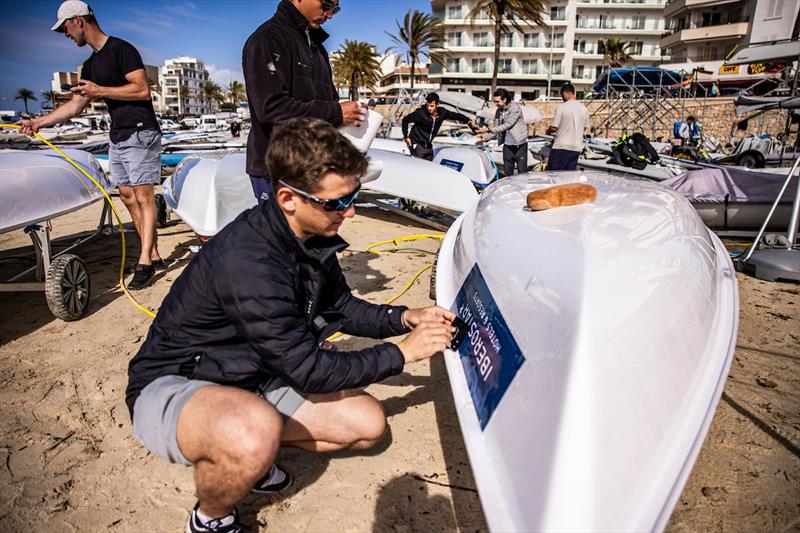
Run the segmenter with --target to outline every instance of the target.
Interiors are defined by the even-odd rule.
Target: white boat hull
[[[53,150],[31,151],[20,151],[9,150],[0,152],[0,233],[14,230],[75,211],[103,198],[103,194],[89,179]],[[80,165],[110,193],[112,187],[95,157],[83,151],[69,149],[63,151]]]
[[[488,187],[477,204],[456,220],[442,243],[437,266],[436,302],[455,311],[472,326],[458,353],[447,350],[445,357],[458,415],[487,521],[492,531],[649,531],[664,528],[703,442],[725,383],[735,345],[738,315],[738,296],[734,269],[723,245],[704,225],[688,202],[677,193],[652,182],[616,178],[599,173],[556,172],[508,177]],[[523,210],[527,193],[540,187],[583,180],[599,189],[596,203],[537,212]]]

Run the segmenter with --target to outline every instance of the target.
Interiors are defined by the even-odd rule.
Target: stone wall
[[[723,145],[731,142],[732,127],[736,120],[735,109],[735,98],[708,98],[705,103],[685,101],[681,107],[681,101],[676,99],[667,100],[661,104],[658,122],[653,136],[653,123],[652,119],[642,123],[641,117],[630,114],[623,120],[615,120],[615,129],[605,129],[608,123],[609,107],[601,100],[584,102],[589,110],[591,118],[591,125],[597,137],[617,137],[623,132],[618,128],[625,123],[629,123],[627,133],[640,131],[650,138],[661,138],[666,141],[672,137],[672,125],[676,120],[683,119],[690,115],[694,116],[702,126],[705,135],[718,138]],[[784,131],[788,113],[784,111],[771,111],[749,121],[747,131],[738,131],[734,132],[736,140],[751,134],[769,133],[776,136]],[[530,134],[543,133],[552,120],[556,108],[561,102],[532,102],[525,105],[537,108],[543,117],[542,123],[530,126]],[[409,105],[398,106],[382,105],[376,107],[376,111],[381,112],[387,119],[399,123],[403,116],[412,111],[417,106]],[[610,112],[619,114],[619,107],[611,107]],[[388,116],[394,114],[393,118]]]

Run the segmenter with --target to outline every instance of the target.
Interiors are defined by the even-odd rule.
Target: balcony
[[[666,19],[677,15],[686,10],[703,7],[710,7],[721,2],[718,0],[668,0],[663,13],[663,17]]]
[[[575,33],[578,34],[584,33],[589,34],[602,34],[610,32],[635,35],[661,35],[664,28],[640,26],[631,24],[623,24],[619,23],[615,24],[609,23],[601,24],[595,21],[584,23],[580,23],[576,26]]]
[[[665,0],[646,0],[642,1],[626,0],[578,0],[577,5],[578,9],[630,9],[634,10],[645,9],[662,9],[665,4]]]
[[[726,24],[696,28],[684,29],[663,34],[660,44],[662,49],[672,47],[679,43],[683,43],[695,41],[710,41],[728,39],[736,39],[741,38],[747,35],[749,26],[749,22],[741,22],[737,23]]]

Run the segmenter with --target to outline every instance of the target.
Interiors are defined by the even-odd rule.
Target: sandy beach
[[[87,317],[69,324],[51,317],[42,293],[3,293],[0,330],[0,531],[182,531],[195,500],[191,470],[153,457],[134,441],[124,400],[128,363],[147,333],[150,317],[136,310],[116,286],[120,252],[119,235],[104,235],[76,252],[85,259],[92,277],[92,303]],[[255,531],[482,531],[487,529],[460,431],[441,354],[428,361],[406,367],[406,372],[366,389],[383,402],[392,431],[377,448],[366,453],[313,454],[294,449],[282,449],[278,460],[296,477],[291,489],[277,497],[249,497],[242,508],[243,521]],[[798,531],[800,522],[800,285],[764,282],[738,274],[741,311],[736,354],[724,394],[698,460],[667,527],[668,531]],[[351,247],[339,256],[349,282],[359,296],[379,303],[401,291],[415,271],[432,261],[439,241],[423,240],[405,244],[397,254],[377,255],[365,252],[369,244],[394,237],[437,232],[383,210],[366,207],[340,231]],[[135,294],[142,304],[155,310],[193,255],[188,246],[199,244],[192,231],[178,220],[159,231],[159,247],[169,266],[152,287]],[[5,275],[31,263],[21,256],[29,242],[22,231],[0,235],[0,271]],[[55,221],[55,236],[68,236],[95,228],[100,211],[100,203]],[[411,307],[430,305],[428,271],[397,302]],[[344,337],[336,342],[347,348],[363,347],[374,341]],[[139,250],[135,233],[127,233],[129,256]],[[128,215],[116,198],[120,212]]]

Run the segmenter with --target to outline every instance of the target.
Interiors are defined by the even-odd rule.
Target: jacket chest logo
[[[313,309],[314,303],[313,299],[310,298],[307,300],[306,309],[305,311],[307,316],[311,315]]]

